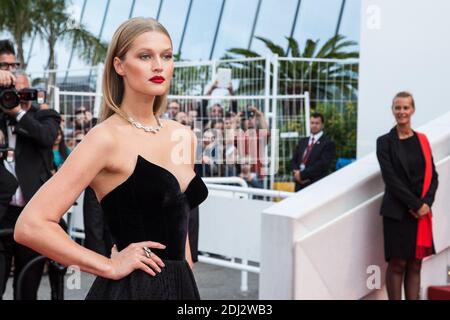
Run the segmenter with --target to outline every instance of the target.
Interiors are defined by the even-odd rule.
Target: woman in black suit
[[[389,133],[377,138],[377,155],[385,185],[385,192],[380,212],[383,217],[384,240],[385,256],[388,266],[386,276],[386,283],[389,299],[401,300],[401,289],[404,278],[405,297],[409,300],[419,299],[421,262],[423,258],[435,253],[432,236],[431,217],[431,210],[438,184],[438,175],[435,168],[429,144],[425,135],[411,129],[411,118],[415,111],[415,104],[412,95],[407,92],[400,92],[394,97],[392,111],[397,124]]]

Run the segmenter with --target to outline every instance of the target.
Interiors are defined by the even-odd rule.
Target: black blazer
[[[295,190],[297,191],[319,180],[328,174],[330,166],[335,158],[335,154],[336,150],[335,143],[324,134],[323,134],[320,139],[316,142],[306,163],[305,168],[301,173],[302,180],[306,180],[308,179],[312,182],[306,185],[301,185],[295,182]],[[302,160],[303,154],[307,147],[309,142],[309,137],[305,137],[300,140],[294,152],[291,162],[291,170],[299,170]]]
[[[28,202],[40,187],[51,177],[52,147],[57,136],[60,123],[60,115],[53,109],[40,110],[32,106],[16,125],[14,129],[17,136],[15,151],[16,171],[17,179],[23,193],[26,202]],[[0,113],[0,131],[1,129],[8,140],[6,114]]]
[[[381,215],[398,220],[402,220],[405,214],[409,214],[409,210],[417,211],[425,203],[431,207],[433,203],[438,184],[438,175],[435,168],[434,159],[432,166],[433,174],[430,187],[424,199],[420,199],[413,191],[414,190],[408,168],[407,155],[399,142],[400,140],[397,133],[396,126],[389,133],[379,137],[377,140],[377,148],[376,153],[380,166],[383,179],[385,183],[385,192],[380,211]]]
[[[1,221],[5,213],[10,202],[12,197],[16,191],[18,185],[17,181],[14,176],[1,165],[0,166],[0,230],[1,228]],[[1,161],[3,164],[3,160],[0,160]]]

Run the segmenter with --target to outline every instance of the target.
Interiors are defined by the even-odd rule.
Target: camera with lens
[[[245,115],[247,119],[251,118],[255,116],[255,112],[253,111],[246,111],[246,115]]]
[[[44,90],[33,88],[25,88],[19,91],[17,91],[13,85],[8,87],[0,87],[0,107],[7,109],[12,109],[18,106],[21,101],[36,101],[40,104],[45,103],[46,96],[46,92]]]

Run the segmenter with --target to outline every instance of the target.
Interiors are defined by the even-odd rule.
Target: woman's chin
[[[410,120],[410,118],[407,118],[403,117],[401,118],[396,118],[397,123],[401,123],[404,124],[409,122]]]
[[[167,91],[166,88],[153,88],[145,90],[144,94],[148,95],[149,96],[160,96],[164,95]]]
[[[164,95],[167,91],[168,93],[169,88],[167,86],[163,85],[153,85],[152,87],[148,88],[148,91],[154,95]]]

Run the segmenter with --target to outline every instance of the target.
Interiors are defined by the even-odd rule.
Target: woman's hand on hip
[[[134,271],[139,269],[153,276],[161,272],[161,268],[165,266],[161,259],[153,252],[144,250],[144,248],[151,249],[166,249],[165,245],[156,242],[146,241],[147,242],[134,243],[122,250],[118,252],[116,245],[114,245],[111,251],[111,257],[110,261],[111,265],[111,270],[107,277],[114,280],[122,279]]]

